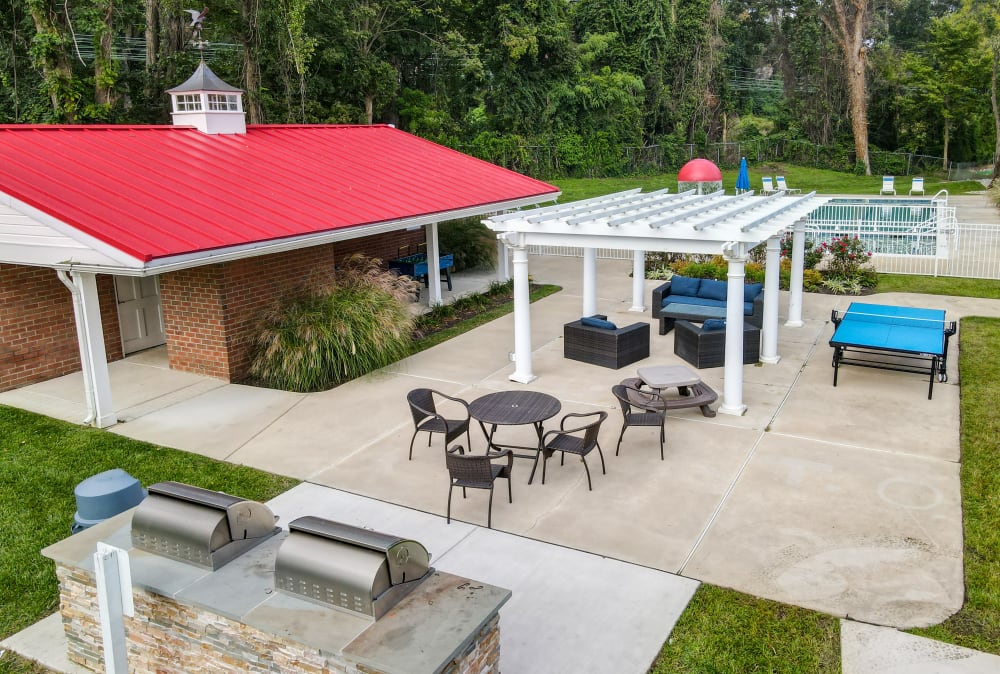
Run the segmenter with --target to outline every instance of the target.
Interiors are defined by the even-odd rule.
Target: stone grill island
[[[94,672],[105,671],[94,559],[98,542],[128,551],[135,613],[124,619],[129,672],[289,672],[389,674],[495,674],[499,672],[499,608],[511,597],[511,591],[438,571],[425,565],[421,544],[316,518],[307,518],[269,535],[216,568],[180,559],[175,546],[168,557],[169,541],[138,547],[132,541],[148,537],[148,531],[133,532],[133,519],[142,527],[144,503],[44,549],[41,553],[55,562],[60,588],[60,608],[71,661]],[[177,509],[188,517],[175,525],[183,529],[191,521],[208,521],[213,507],[232,524],[239,516],[224,511],[240,508],[211,492],[202,517],[190,518],[192,503],[203,489],[181,490]],[[276,582],[276,561],[283,555],[297,557]],[[156,512],[160,538],[170,534],[170,517]],[[291,583],[288,568],[296,569],[303,577]],[[381,593],[381,597],[365,596],[365,587]],[[379,571],[379,554],[385,557],[384,571]],[[152,495],[160,485],[150,485]]]

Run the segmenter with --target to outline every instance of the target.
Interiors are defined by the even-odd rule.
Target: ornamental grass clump
[[[299,392],[324,390],[388,365],[408,355],[411,345],[413,320],[406,307],[416,288],[411,278],[401,277],[381,269],[379,260],[354,255],[339,269],[332,283],[321,283],[304,289],[266,312],[256,339],[256,355],[251,365],[251,375],[257,383],[267,387]]]

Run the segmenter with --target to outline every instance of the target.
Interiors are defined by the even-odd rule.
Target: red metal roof
[[[0,190],[124,252],[145,261],[165,257],[457,210],[557,192],[558,188],[452,150],[388,126],[248,126],[246,135],[209,135],[187,127],[159,126],[0,126]]]

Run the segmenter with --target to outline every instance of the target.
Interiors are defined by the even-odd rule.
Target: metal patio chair
[[[619,454],[620,446],[626,429],[632,426],[660,427],[660,446],[661,460],[664,460],[665,424],[667,404],[663,397],[658,393],[652,390],[644,390],[624,384],[619,384],[612,387],[612,392],[618,400],[623,416],[623,424],[619,437],[615,455]]]
[[[413,445],[418,432],[428,432],[428,446],[431,446],[434,432],[444,434],[445,438],[445,447],[452,441],[465,433],[471,451],[471,438],[469,434],[470,419],[467,402],[459,398],[449,396],[434,390],[425,388],[419,388],[410,391],[407,395],[407,401],[409,405],[415,428],[410,444],[408,460],[412,460]],[[434,397],[442,398],[460,405],[464,412],[464,418],[456,419],[447,419],[438,412]]]
[[[463,489],[463,498],[466,498],[466,488],[489,489],[488,528],[491,528],[491,517],[494,483],[497,478],[507,479],[509,503],[512,503],[511,476],[514,456],[512,451],[508,449],[483,455],[465,454],[464,449],[460,444],[446,450],[446,463],[450,481],[447,508],[447,517],[446,522],[450,524],[450,512],[453,488],[457,486]],[[498,464],[493,462],[506,456],[506,463]]]
[[[545,484],[545,471],[548,457],[555,452],[561,452],[560,465],[564,464],[565,453],[569,453],[579,455],[584,465],[588,481],[588,490],[592,491],[591,476],[585,458],[592,450],[596,448],[601,459],[602,473],[606,474],[604,458],[598,440],[598,436],[601,425],[607,417],[607,412],[599,411],[590,413],[571,413],[564,416],[560,422],[560,429],[546,432],[543,438],[543,461],[542,484]],[[594,418],[590,423],[566,429],[567,421],[572,420]]]

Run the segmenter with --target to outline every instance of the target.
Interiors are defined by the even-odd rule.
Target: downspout
[[[88,413],[83,423],[88,425],[94,422],[96,415],[96,406],[94,400],[94,394],[90,369],[88,365],[89,342],[84,324],[80,289],[74,284],[65,271],[56,269],[59,280],[70,290],[73,298],[74,315],[80,353],[82,371],[84,383],[84,391]]]

